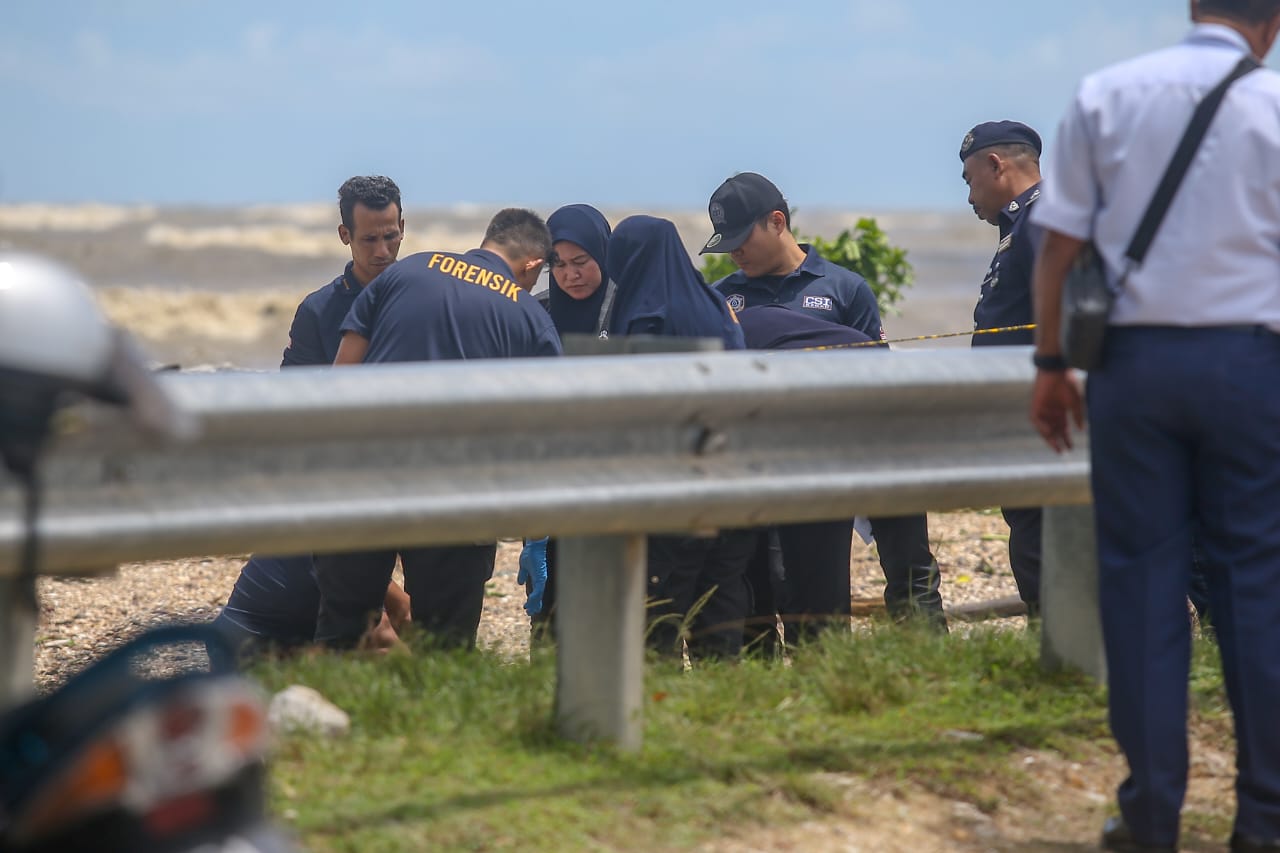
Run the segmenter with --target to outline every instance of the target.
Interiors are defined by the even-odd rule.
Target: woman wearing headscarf
[[[616,284],[606,279],[607,246],[611,231],[607,220],[596,208],[584,204],[574,204],[559,208],[547,220],[553,243],[548,308],[558,332],[563,337],[567,332],[598,335],[606,331],[610,312],[616,293]]]
[[[686,641],[691,660],[736,658],[741,653],[749,596],[745,572],[759,533],[754,530],[733,530],[708,538],[680,536],[649,536],[648,545],[649,645],[660,653],[678,659]],[[620,222],[609,241],[607,270],[619,289],[609,333],[721,339],[726,350],[746,347],[736,318],[720,295],[709,288],[691,261],[672,222],[649,216],[633,216]]]
[[[599,210],[587,204],[571,204],[558,209],[546,220],[553,242],[550,263],[550,277],[546,307],[559,334],[584,334],[606,337],[608,321],[616,293],[616,285],[606,277],[607,244],[611,233],[609,223]],[[525,608],[530,617],[532,638],[534,642],[549,641],[552,633],[556,592],[556,542],[547,538],[527,540],[522,551],[517,581],[525,585],[527,596]]]
[[[639,214],[623,220],[609,239],[607,268],[610,278],[617,283],[618,293],[609,328],[610,334],[721,338],[725,349],[745,349],[742,333],[735,316],[721,296],[709,287],[690,259],[672,221]]]

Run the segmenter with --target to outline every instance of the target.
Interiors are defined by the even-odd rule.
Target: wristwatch
[[[1059,372],[1066,371],[1069,366],[1064,357],[1060,354],[1047,355],[1034,352],[1032,360],[1033,364],[1037,369],[1052,372]]]

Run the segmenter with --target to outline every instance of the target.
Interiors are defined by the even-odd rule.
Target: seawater
[[[68,264],[89,282],[111,320],[131,331],[156,362],[263,369],[277,366],[296,306],[303,296],[339,275],[350,255],[337,236],[338,217],[334,205],[319,203],[233,207],[184,207],[16,204],[0,205],[0,248],[32,251]],[[968,331],[981,280],[997,244],[997,232],[966,211],[870,211],[799,209],[793,222],[802,232],[831,238],[863,216],[873,216],[894,244],[906,249],[917,280],[900,305],[900,313],[884,318],[890,338]],[[464,251],[478,245],[493,209],[462,205],[446,208],[407,208],[403,255],[424,250]],[[642,211],[672,219],[693,259],[710,232],[705,212],[620,209],[604,209],[612,223]],[[903,348],[968,347],[967,335],[944,340],[907,344]]]

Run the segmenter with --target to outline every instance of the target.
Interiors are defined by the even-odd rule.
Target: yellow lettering
[[[513,302],[517,302],[522,288],[513,282],[508,282],[508,286],[509,290],[504,290],[503,295],[509,295],[509,296]]]
[[[440,263],[442,256],[438,253],[434,253],[428,263],[428,269],[432,269],[438,264]]]
[[[491,282],[495,275],[491,270],[479,268],[477,284],[484,286],[492,287]]]
[[[456,259],[449,257],[445,257],[440,264],[440,270],[446,274],[453,273],[455,266],[456,268],[457,263]]]
[[[476,276],[479,270],[477,266],[471,264],[467,264],[467,269],[463,279],[468,283],[476,283]]]

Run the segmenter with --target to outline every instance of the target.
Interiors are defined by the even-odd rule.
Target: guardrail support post
[[[1107,677],[1098,598],[1098,569],[1093,506],[1046,506],[1043,513],[1041,594],[1042,598],[1042,663],[1049,668],[1074,667],[1103,683]]]
[[[646,538],[642,535],[560,538],[557,554],[557,616],[555,621],[558,641],[556,715],[558,728],[565,737],[579,741],[604,740],[631,751],[641,748],[642,722],[646,572]]]
[[[31,610],[23,587],[25,582],[11,578],[0,577],[0,710],[11,708],[28,698],[34,691],[34,637],[36,629],[36,615]]]

